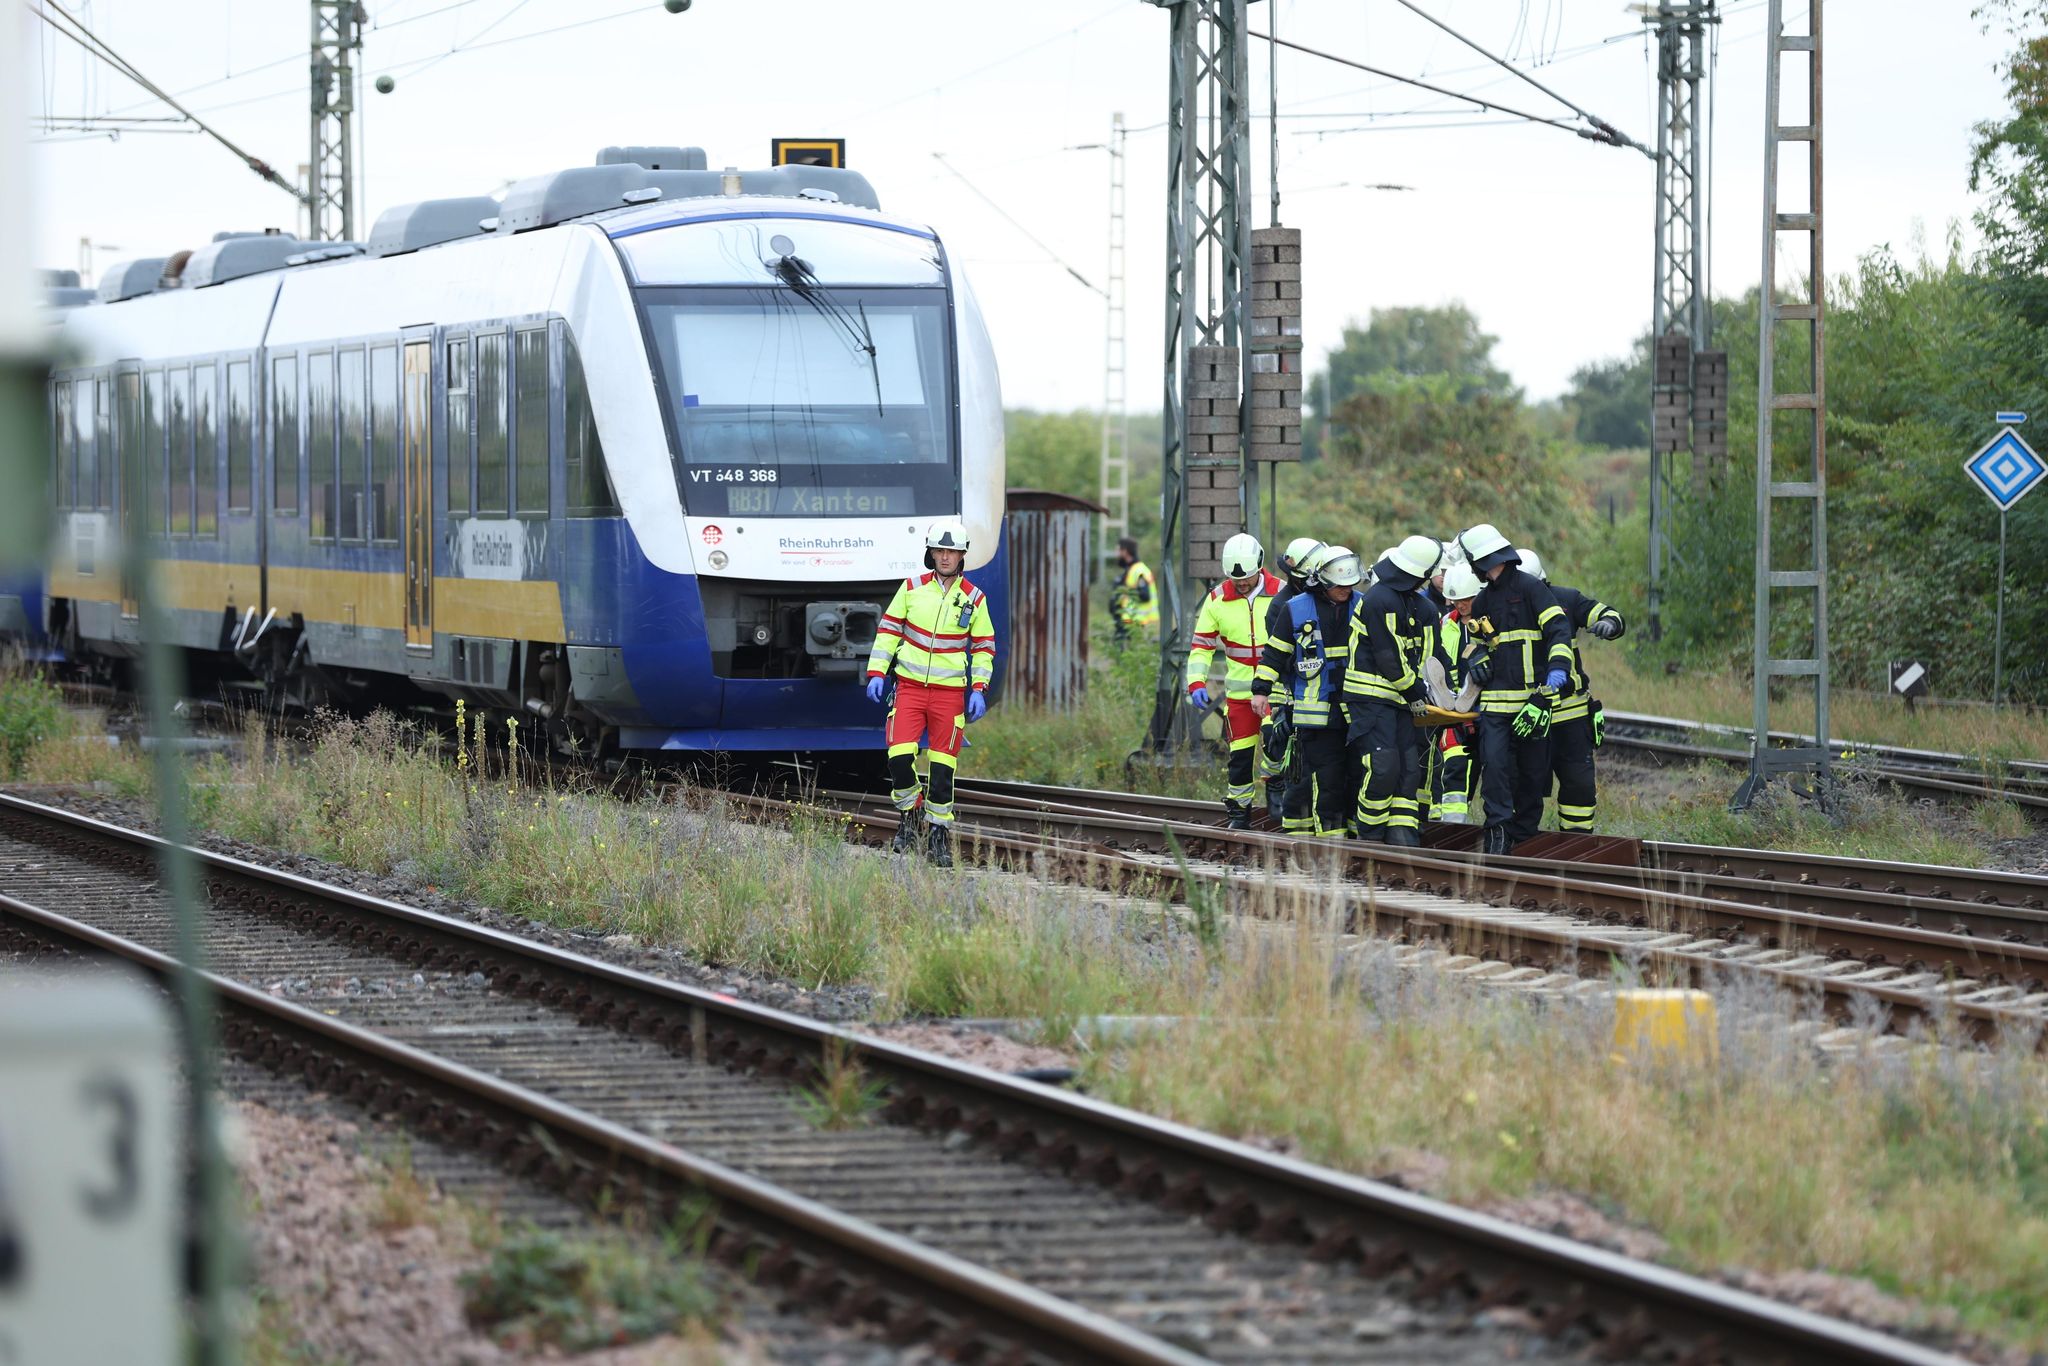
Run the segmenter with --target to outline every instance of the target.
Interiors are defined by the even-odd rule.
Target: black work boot
[[[908,853],[916,847],[918,829],[922,812],[920,807],[913,807],[901,813],[899,827],[892,841],[891,850],[896,853]]]
[[[1227,800],[1225,804],[1226,818],[1226,828],[1233,830],[1249,830],[1251,822],[1249,807],[1239,802]]]
[[[1351,834],[1351,838],[1360,842],[1373,843],[1386,842],[1385,828],[1381,826],[1362,826]]]
[[[950,847],[950,835],[948,826],[942,824],[932,823],[929,828],[927,839],[926,857],[933,866],[943,868],[950,868],[955,864]]]
[[[1510,848],[1510,842],[1505,825],[1488,825],[1485,830],[1484,851],[1487,855],[1506,855]]]
[[[1421,843],[1418,831],[1408,827],[1387,827],[1385,838],[1385,843],[1391,846],[1406,847],[1420,847]]]

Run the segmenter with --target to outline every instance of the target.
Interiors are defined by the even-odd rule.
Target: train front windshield
[[[686,507],[692,515],[730,517],[925,517],[958,511],[950,311],[933,242],[858,226],[804,222],[697,225],[698,277],[746,273],[759,283],[663,287],[640,288],[681,457],[679,475]],[[700,254],[715,227],[717,252],[710,264]],[[889,283],[835,284],[844,277]]]

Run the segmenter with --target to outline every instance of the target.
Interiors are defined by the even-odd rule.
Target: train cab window
[[[96,407],[96,469],[94,507],[104,511],[111,511],[114,505],[115,463],[113,412],[113,385],[105,378],[95,381]]]
[[[365,532],[372,541],[395,542],[398,532],[396,489],[398,477],[399,425],[398,400],[399,391],[398,350],[396,346],[378,346],[370,350],[369,439],[369,477]]]
[[[334,379],[333,353],[321,351],[310,353],[307,359],[306,393],[310,536],[317,541],[333,539],[337,508]]]
[[[486,333],[475,336],[475,390],[477,442],[476,515],[504,517],[508,512],[508,428],[507,339],[505,333]]]
[[[514,510],[517,514],[546,516],[549,511],[549,414],[547,328],[528,328],[516,333],[516,364]]]
[[[52,491],[55,507],[62,509],[72,506],[73,467],[72,406],[72,384],[68,381],[58,381],[53,385],[51,430],[53,438]]]
[[[169,534],[174,538],[190,538],[193,528],[193,499],[191,373],[185,366],[167,370],[167,415],[169,478]]]
[[[226,370],[226,407],[225,416],[228,480],[228,509],[230,513],[247,513],[253,509],[253,456],[251,420],[251,367],[247,361],[230,362]]]
[[[162,537],[165,528],[164,371],[151,369],[143,377],[143,411],[141,429],[141,461],[139,469],[143,492],[140,504],[143,530],[149,536]]]
[[[565,506],[570,517],[599,517],[620,514],[607,469],[578,352],[573,338],[563,329],[563,357]]]
[[[446,464],[445,511],[465,515],[471,512],[472,465],[474,454],[474,430],[471,422],[470,343],[468,337],[448,340],[446,351]]]
[[[339,422],[339,465],[336,531],[338,540],[355,542],[368,540],[368,528],[365,521],[367,481],[366,466],[366,377],[364,349],[357,346],[337,351],[337,411]]]
[[[73,495],[75,506],[89,510],[96,506],[97,451],[95,442],[94,381],[81,378],[74,385],[74,441],[75,487]]]
[[[215,415],[215,365],[194,366],[192,401],[194,515],[193,535],[210,539],[217,535],[219,448]]]
[[[289,355],[272,359],[270,394],[270,446],[272,466],[272,512],[281,515],[295,515],[299,507],[301,443],[299,412],[299,391],[297,357]]]

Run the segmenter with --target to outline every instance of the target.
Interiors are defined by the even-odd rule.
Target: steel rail
[[[225,1044],[270,1068],[296,1065],[319,1085],[361,1102],[416,1087],[433,1092],[433,1102],[413,1098],[403,1108],[426,1119],[428,1131],[458,1144],[501,1141],[513,1163],[567,1187],[586,1201],[623,1185],[672,1216],[687,1209],[686,1192],[716,1200],[714,1254],[727,1263],[757,1262],[770,1279],[848,1317],[885,1320],[893,1337],[943,1341],[957,1349],[972,1339],[1005,1355],[1023,1349],[1047,1364],[1081,1359],[1147,1366],[1196,1366],[1200,1358],[1046,1293],[631,1129],[453,1061],[283,1000],[233,979],[202,973],[227,1015]],[[0,915],[98,954],[127,960],[167,984],[181,971],[174,957],[0,893]],[[546,1146],[525,1137],[537,1129],[550,1136]]]
[[[1621,865],[1539,857],[1494,857],[1493,864],[1568,875],[1610,878],[1704,876],[1714,880],[1702,884],[1668,881],[1680,891],[1694,885],[1712,886],[1728,899],[1820,912],[1831,903],[1853,916],[1858,908],[1830,891],[1864,896],[1860,910],[1891,909],[1901,921],[1915,915],[1948,916],[1974,933],[2034,932],[2048,908],[2048,877],[2023,873],[1661,841],[1640,841],[1642,863]],[[957,790],[977,801],[1041,808],[1052,814],[1139,817],[1204,825],[1220,830],[1216,803],[1094,789],[1069,789],[999,780],[962,778]],[[1432,857],[1478,859],[1477,852],[1428,846],[1420,851]]]
[[[1626,1356],[1654,1342],[1697,1360],[1805,1360],[1932,1363],[1946,1358],[1910,1343],[1667,1269],[1527,1229],[1383,1184],[1309,1165],[1067,1091],[1052,1089],[560,950],[498,931],[195,849],[213,899],[338,938],[360,940],[424,966],[483,972],[494,987],[576,1009],[587,1022],[664,1041],[676,1050],[783,1077],[815,1061],[826,1044],[847,1049],[888,1088],[883,1116],[897,1123],[967,1135],[1007,1156],[1203,1214],[1214,1227],[1300,1247],[1308,1257],[1354,1259],[1370,1277],[1409,1272],[1424,1297],[1461,1286],[1483,1302],[1528,1304],[1546,1335],[1585,1325],[1604,1335],[1603,1347]],[[145,869],[163,847],[157,837],[0,796],[8,815],[38,822],[62,848],[91,846]],[[311,1028],[323,1040],[361,1031],[230,981],[220,988],[234,1010],[259,1010],[283,1032]],[[616,1125],[598,1121],[577,1133],[593,1154],[574,1174],[591,1188],[619,1157],[666,1148]],[[1107,851],[1077,850],[1061,854],[1125,872],[1178,875]],[[1046,852],[1034,842],[971,830],[966,843],[1009,848],[1026,857]],[[894,820],[855,813],[848,827],[879,841],[893,831]],[[436,1123],[455,1137],[481,1126],[445,1104]],[[768,798],[732,799],[767,814],[788,816],[799,808]],[[523,1131],[500,1122],[494,1133],[515,1142]]]
[[[1979,978],[2048,983],[2048,912],[1936,902],[1883,893],[1606,865],[1480,856],[1223,829],[1015,799],[1004,802],[955,800],[959,814],[1020,830],[1063,825],[1073,839],[1110,834],[1158,850],[1169,835],[1184,848],[1221,850],[1223,862],[1243,866],[1253,858],[1296,855],[1337,866],[1354,879],[1385,878],[1389,869],[1403,869],[1432,881],[1447,868],[1459,869],[1463,894],[1501,897],[1526,909],[1555,909],[1631,926],[1696,926],[1703,935],[1761,936],[1768,948],[1804,943],[1831,955]],[[1959,931],[1925,928],[1916,918],[1932,903]],[[1725,890],[1748,894],[1743,901],[1708,894]],[[1860,908],[1875,915],[1843,914]]]

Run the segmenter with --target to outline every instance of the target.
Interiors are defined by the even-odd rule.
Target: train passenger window
[[[366,503],[366,373],[363,347],[351,347],[338,351],[337,408],[339,420],[339,472],[337,538],[344,541],[363,541],[369,538],[364,515]]]
[[[445,511],[467,515],[471,510],[472,464],[474,452],[474,431],[471,423],[469,345],[467,337],[448,341],[446,382],[447,392],[446,438],[447,445]]]
[[[218,473],[219,449],[215,419],[215,366],[209,364],[194,367],[192,396],[194,516],[193,535],[210,539],[217,535],[218,511]]]
[[[515,482],[514,510],[519,514],[547,516],[549,509],[549,426],[547,329],[530,327],[517,333],[516,379]]]
[[[227,441],[228,483],[228,509],[230,513],[246,513],[253,509],[253,455],[251,421],[251,366],[246,360],[229,363],[226,372],[226,405],[225,422]]]
[[[307,359],[306,398],[307,416],[308,488],[310,515],[310,536],[315,540],[332,539],[336,522],[336,469],[334,380],[333,356],[330,352],[311,352]]]
[[[114,482],[120,486],[125,521],[132,526],[140,504],[143,439],[143,402],[140,375],[132,372],[119,375],[119,447]]]
[[[373,541],[395,542],[398,534],[397,497],[399,434],[398,393],[398,350],[396,346],[379,346],[370,351],[370,453],[366,535]]]
[[[273,359],[270,395],[270,445],[272,464],[272,507],[275,514],[296,515],[299,506],[301,445],[297,356],[289,355]]]
[[[53,419],[51,426],[53,441],[52,494],[55,508],[62,509],[72,506],[73,465],[72,408],[72,384],[68,381],[58,381],[53,386],[52,405]]]
[[[169,534],[176,539],[191,536],[193,507],[191,408],[191,373],[183,366],[169,369],[166,376],[169,479]]]
[[[476,514],[480,516],[505,516],[508,511],[508,429],[507,339],[504,333],[482,333],[474,337],[476,354],[475,390],[477,437]]]
[[[619,511],[602,450],[578,352],[573,339],[564,328],[563,370],[565,499],[568,515],[588,517],[618,515]]]
[[[94,381],[82,378],[75,382],[74,395],[75,488],[73,492],[74,505],[82,509],[95,507],[96,461],[94,406]]]
[[[114,505],[115,463],[113,415],[113,385],[105,378],[95,382],[97,414],[96,423],[97,435],[96,446],[97,450],[94,506],[101,510],[111,511]]]
[[[141,428],[142,459],[139,469],[143,491],[140,504],[144,534],[161,538],[165,529],[164,371],[152,370],[145,374],[143,382],[143,414]]]

